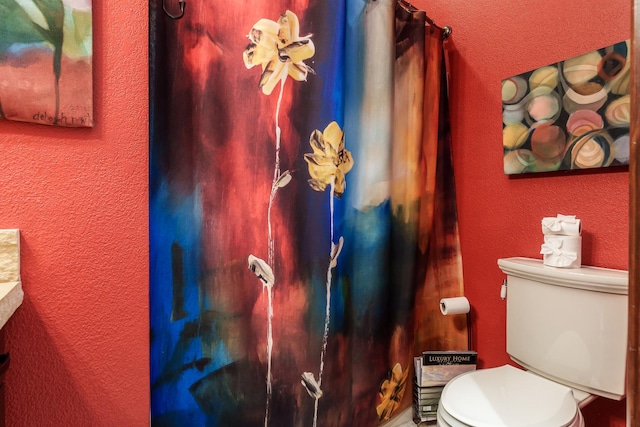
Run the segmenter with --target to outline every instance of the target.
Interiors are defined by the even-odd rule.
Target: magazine
[[[422,355],[414,358],[414,388],[413,397],[414,419],[416,423],[423,421],[435,421],[439,402],[444,387],[450,380],[459,375],[476,369],[477,361],[477,352],[473,351],[424,351]]]
[[[477,359],[477,352],[473,351],[425,351],[422,355],[422,362],[420,368],[420,376],[416,375],[417,382],[419,387],[438,386],[442,386],[455,377],[463,373],[476,369]]]

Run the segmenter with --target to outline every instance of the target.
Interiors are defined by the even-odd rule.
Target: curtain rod
[[[443,32],[443,39],[446,40],[450,36],[452,32],[452,28],[449,26],[445,26],[441,27],[435,23],[435,21],[429,17],[425,10],[425,17],[427,24],[436,28]],[[398,3],[404,7],[408,9],[407,10],[411,12],[417,12],[423,10],[419,9],[406,0],[398,0]]]
[[[452,28],[448,26],[441,27],[436,24],[434,20],[429,17],[425,11],[425,18],[427,23],[443,32],[443,37],[445,40],[450,36],[452,32]],[[175,20],[180,19],[184,16],[184,13],[186,2],[185,0],[178,0],[180,11],[180,13],[176,15],[172,14],[168,11],[166,7],[165,0],[163,0],[163,9],[166,15]],[[398,0],[398,4],[399,3],[405,7],[411,12],[416,12],[421,10],[414,6],[409,2],[405,0]]]

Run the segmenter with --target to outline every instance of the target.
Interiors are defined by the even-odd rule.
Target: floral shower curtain
[[[448,123],[443,31],[410,5],[387,0],[288,0],[202,3],[191,0],[181,20],[171,20],[156,1],[150,7],[150,276],[152,425],[163,426],[368,426],[380,424],[411,404],[412,359],[424,350],[467,349],[466,320],[439,314],[439,298],[463,294]]]

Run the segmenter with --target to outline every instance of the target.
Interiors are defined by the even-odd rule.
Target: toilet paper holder
[[[467,321],[468,350],[472,350],[472,337],[471,312],[471,307],[467,298],[463,296],[459,297],[445,298],[440,299],[440,310],[443,316],[456,315],[466,315]]]

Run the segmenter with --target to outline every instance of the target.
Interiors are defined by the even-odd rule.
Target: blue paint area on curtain
[[[389,275],[388,259],[390,222],[389,197],[389,155],[390,151],[393,107],[393,24],[394,2],[389,0],[373,2],[350,1],[347,17],[346,50],[357,54],[346,56],[346,104],[345,135],[351,145],[356,162],[350,177],[352,188],[345,196],[345,241],[351,245],[347,252],[350,256],[343,267],[352,284],[355,335],[366,343],[382,329],[387,315],[385,304],[380,303],[386,299],[386,291]],[[358,360],[369,360],[370,354],[354,354]],[[363,375],[368,375],[367,363],[362,363]],[[366,346],[361,349],[366,352]]]
[[[417,318],[430,311],[418,294],[433,293],[423,279],[427,254],[420,249],[417,235],[422,194],[414,189],[422,182],[422,122],[410,124],[417,129],[411,141],[395,132],[398,92],[424,86],[424,61],[405,76],[403,85],[393,81],[398,69],[397,5],[392,1],[298,1],[190,4],[183,19],[173,22],[163,14],[161,4],[150,4],[151,103],[150,112],[150,208],[151,414],[153,426],[369,426],[379,424],[410,405],[410,371],[416,343],[429,343],[430,330],[416,330]],[[412,32],[410,55],[423,55],[424,18],[411,13],[403,18]],[[412,191],[392,189],[409,168]],[[407,106],[413,117],[423,117],[422,104]],[[393,147],[408,145],[404,154],[394,153]]]

